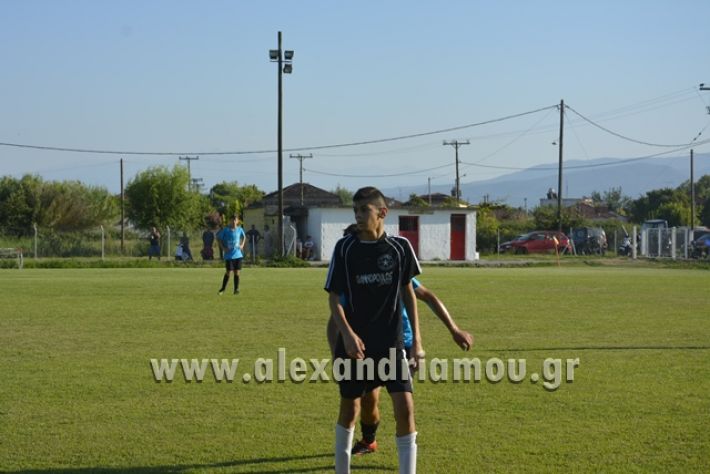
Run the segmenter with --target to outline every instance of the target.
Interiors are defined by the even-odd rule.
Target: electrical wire
[[[558,106],[554,105],[529,111],[488,120],[448,128],[393,137],[367,140],[354,142],[283,149],[282,151],[288,152],[329,149],[389,142],[402,140],[450,132],[505,121],[540,112]],[[129,155],[168,156],[191,155],[209,156],[275,153],[278,150],[259,150],[215,152],[201,152],[197,151],[183,152],[152,152],[105,150],[32,145],[14,143],[0,142],[0,146],[12,147],[50,151],[83,153]]]
[[[327,172],[319,171],[311,169],[304,168],[304,172],[307,172],[322,175],[338,177],[357,178],[384,178],[402,176],[419,174],[425,172],[452,166],[454,164],[450,163],[449,164],[433,167],[425,169],[417,170],[407,172],[388,174],[363,175],[338,174]]]
[[[623,135],[613,131],[597,123],[586,117],[580,113],[570,106],[565,107],[570,110],[585,121],[594,126],[612,135],[625,140],[635,143],[650,146],[659,147],[674,148],[683,147],[688,145],[687,143],[681,144],[660,144],[652,143],[634,139]]]

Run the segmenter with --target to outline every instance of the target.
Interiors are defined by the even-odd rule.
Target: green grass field
[[[278,347],[287,348],[287,357],[322,358],[329,356],[324,334],[327,311],[323,269],[245,269],[241,296],[216,296],[222,271],[217,268],[0,270],[0,472],[170,473],[215,472],[257,473],[330,472],[339,393],[335,383],[218,383],[208,376],[204,382],[154,382],[150,358],[240,358],[240,374],[258,357],[276,357]],[[532,381],[468,384],[417,382],[415,386],[420,472],[669,472],[708,472],[710,460],[710,271],[698,270],[578,266],[516,269],[426,268],[421,280],[442,298],[461,327],[473,332],[477,340],[469,358],[526,358],[528,373],[540,371],[544,358],[580,358],[574,381],[549,392]],[[390,398],[383,394],[379,452],[353,461],[358,472],[397,472]],[[423,341],[430,359],[463,357],[440,322],[421,305]]]

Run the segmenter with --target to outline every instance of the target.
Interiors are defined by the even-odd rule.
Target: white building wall
[[[430,213],[422,214],[413,214],[405,209],[390,209],[385,222],[385,231],[391,235],[399,235],[399,216],[419,216],[419,257],[423,260],[450,260],[451,236],[450,218],[451,214],[466,214],[466,245],[465,256],[466,260],[476,260],[476,213],[471,211],[465,212],[457,210],[434,210]],[[325,261],[329,261],[336,243],[342,236],[343,229],[354,222],[352,208],[313,208],[309,210],[308,225],[308,231],[313,238],[317,247],[316,257]]]
[[[316,258],[325,261],[330,261],[336,243],[343,235],[343,230],[354,222],[353,212],[351,208],[317,208],[309,210],[308,223],[308,229],[312,236],[317,247],[316,254]]]
[[[466,261],[470,261],[479,260],[479,255],[476,249],[476,212],[471,212],[466,215],[466,236],[465,259]]]

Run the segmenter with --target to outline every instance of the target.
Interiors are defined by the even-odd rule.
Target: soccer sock
[[[399,461],[399,474],[416,474],[416,464],[417,452],[416,437],[417,433],[414,432],[404,436],[396,437],[396,441]]]
[[[234,289],[235,291],[239,289],[240,277],[240,276],[235,274],[234,279],[233,286],[234,284]]]
[[[222,286],[220,291],[224,291],[229,280],[229,274],[225,274],[223,278]]]
[[[354,435],[354,428],[347,429],[339,424],[336,424],[335,459],[335,474],[350,474],[351,447]]]
[[[366,424],[361,422],[361,429],[363,438],[363,441],[369,444],[375,441],[376,437],[376,433],[379,423],[371,424]]]

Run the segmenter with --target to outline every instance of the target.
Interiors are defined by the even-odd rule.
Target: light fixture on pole
[[[279,255],[284,255],[285,251],[284,241],[283,214],[284,210],[283,195],[283,154],[282,131],[283,102],[282,79],[282,74],[289,74],[293,71],[291,61],[294,54],[293,50],[282,51],[282,34],[279,30],[278,35],[278,49],[269,51],[270,62],[276,62],[278,66],[278,123],[277,127],[278,183],[278,231]]]

